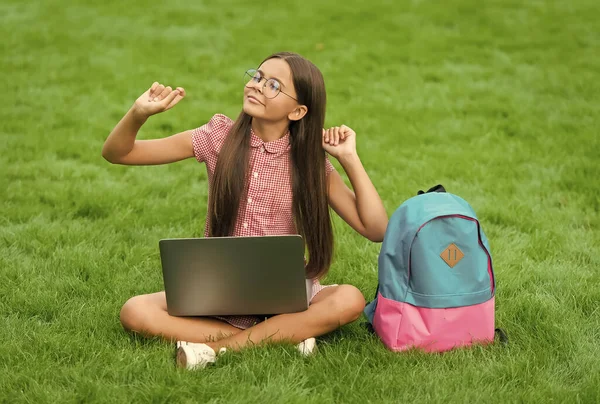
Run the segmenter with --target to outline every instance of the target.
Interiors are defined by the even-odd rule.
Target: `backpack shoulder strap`
[[[500,343],[504,345],[507,345],[509,341],[508,337],[506,333],[503,329],[499,328],[496,328],[495,330],[495,334]]]

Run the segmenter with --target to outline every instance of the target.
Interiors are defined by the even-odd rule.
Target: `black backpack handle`
[[[425,193],[436,192],[446,192],[446,190],[444,186],[440,184],[437,185],[431,188],[425,192],[421,190],[418,191],[417,195],[420,195]]]

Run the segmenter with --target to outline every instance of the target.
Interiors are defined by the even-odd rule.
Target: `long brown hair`
[[[303,237],[309,256],[306,268],[307,278],[322,277],[328,270],[333,256],[333,233],[328,205],[325,165],[325,152],[322,147],[322,131],[324,126],[326,97],[324,81],[321,73],[316,66],[299,55],[283,51],[270,56],[263,61],[278,58],[285,60],[290,67],[299,104],[307,106],[308,113],[298,121],[290,121],[290,146],[291,178],[293,197],[293,211],[297,232]],[[249,159],[250,135],[252,117],[242,111],[235,122],[220,151],[214,174],[211,194],[209,198],[209,236],[214,237],[230,236],[236,223],[240,201],[246,192]]]

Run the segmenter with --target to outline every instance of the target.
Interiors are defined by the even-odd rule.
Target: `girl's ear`
[[[304,105],[299,105],[299,106],[295,108],[292,112],[288,114],[288,119],[292,121],[298,121],[304,117],[307,114],[308,110],[306,106]]]

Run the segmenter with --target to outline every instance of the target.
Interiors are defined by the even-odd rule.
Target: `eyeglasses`
[[[265,97],[271,99],[276,97],[280,92],[291,98],[297,101],[297,99],[288,94],[281,90],[282,84],[274,78],[268,79],[262,76],[261,72],[255,69],[250,69],[245,72],[244,79],[249,81],[246,82],[246,87],[249,87],[250,82],[259,84],[261,81],[266,80],[262,87],[262,92]]]

